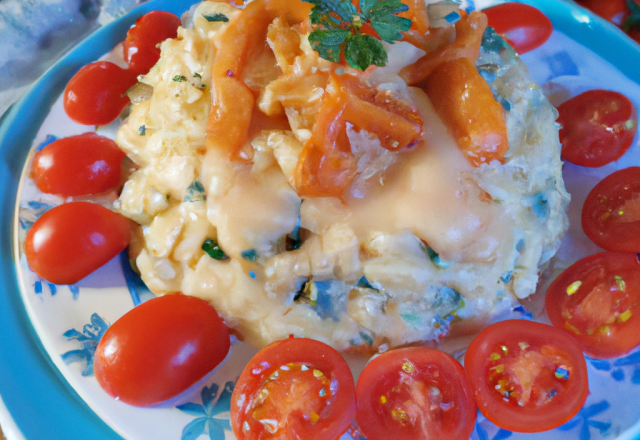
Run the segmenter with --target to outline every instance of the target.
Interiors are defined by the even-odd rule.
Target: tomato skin
[[[558,107],[559,116],[558,121],[563,127],[560,131],[560,140],[562,144],[562,155],[564,159],[573,164],[588,167],[599,167],[619,159],[629,148],[635,136],[637,124],[637,112],[630,100],[620,93],[603,90],[589,90],[565,102]]]
[[[75,122],[85,125],[105,125],[115,120],[130,101],[126,94],[127,90],[137,82],[137,76],[133,71],[123,69],[113,63],[105,61],[99,61],[84,66],[74,75],[65,88],[63,105],[66,113]]]
[[[474,429],[477,412],[472,390],[465,371],[460,363],[445,353],[437,350],[420,347],[398,349],[387,352],[371,360],[367,365],[359,377],[356,389],[358,407],[355,415],[360,428],[369,440],[378,440],[391,438],[399,440],[417,440],[435,438],[446,440],[468,439]],[[410,396],[415,400],[413,394],[398,396],[393,402],[390,391],[402,383],[410,383],[414,380],[422,383],[426,391],[430,387],[435,387],[439,392],[437,396],[442,396],[442,404],[454,403],[448,411],[438,411],[430,421],[427,415],[417,421],[429,424],[429,433],[422,433],[420,427],[409,423],[404,426],[392,418],[391,411],[396,410],[397,401]],[[422,414],[431,413],[422,404],[417,411]],[[426,405],[435,405],[426,394],[425,397]],[[380,401],[383,395],[385,402]]]
[[[131,70],[137,74],[146,74],[156,64],[160,57],[160,49],[158,45],[167,39],[177,37],[177,32],[178,28],[181,24],[180,18],[171,13],[163,11],[152,11],[138,18],[135,23],[129,30],[126,38],[123,44],[123,55]]]
[[[177,293],[151,299],[132,309],[109,327],[97,346],[94,367],[94,372],[99,384],[108,395],[128,404],[141,407],[160,403],[178,395],[203,378],[224,360],[230,348],[230,342],[228,329],[214,308],[204,300]]]
[[[546,15],[536,8],[522,3],[504,3],[482,10],[488,16],[488,24],[510,44],[519,54],[523,54],[533,50],[545,43],[551,35],[553,29],[553,25]]]
[[[37,186],[42,192],[64,196],[74,196],[98,194],[114,188],[120,184],[121,176],[121,165],[125,155],[111,139],[90,132],[83,134],[60,139],[55,141],[36,153],[33,160],[32,175]]]
[[[640,167],[629,167],[613,173],[605,178],[595,186],[587,196],[582,209],[581,219],[583,232],[596,244],[606,250],[614,252],[627,252],[636,253],[640,252],[640,210],[638,206],[638,200],[640,196]]]
[[[72,284],[82,279],[109,261],[127,247],[131,236],[131,221],[121,215],[99,205],[87,202],[70,202],[53,208],[41,215],[27,232],[25,243],[25,252],[29,267],[44,279],[52,283],[61,285]]]
[[[465,368],[470,378],[478,408],[488,419],[501,428],[517,432],[540,432],[556,428],[571,419],[582,407],[589,392],[586,362],[578,344],[568,335],[555,327],[531,321],[517,320],[508,320],[493,324],[485,329],[472,341],[465,355]],[[563,366],[571,370],[565,385],[549,400],[542,404],[534,401],[523,406],[511,401],[505,402],[505,397],[497,389],[495,384],[489,380],[494,371],[490,369],[491,356],[495,353],[502,353],[501,346],[507,347],[509,353],[520,355],[519,350],[533,352],[542,348],[554,355],[562,356]],[[539,374],[545,379],[553,378],[553,374],[547,371],[547,375]]]
[[[262,439],[266,431],[257,432],[255,425],[260,425],[251,417],[250,406],[255,396],[272,373],[270,368],[291,363],[302,364],[311,369],[318,369],[337,384],[337,391],[321,415],[320,419],[314,424],[310,423],[299,410],[289,413],[286,421],[294,427],[295,433],[288,431],[280,434],[285,438],[312,440],[335,440],[349,427],[355,417],[355,387],[352,374],[347,364],[337,351],[324,343],[311,339],[291,337],[270,345],[259,352],[247,365],[239,377],[231,399],[231,425],[238,440],[253,440]],[[242,428],[245,423],[251,423],[252,429],[248,431]],[[267,433],[265,438],[272,438]]]
[[[557,277],[547,290],[545,301],[547,312],[552,323],[575,339],[587,355],[594,358],[605,359],[624,355],[640,344],[640,263],[636,254],[618,253],[599,253],[579,260]],[[606,331],[598,331],[604,327]]]

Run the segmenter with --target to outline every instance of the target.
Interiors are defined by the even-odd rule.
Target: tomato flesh
[[[160,403],[178,395],[203,378],[224,360],[230,348],[230,342],[228,329],[212,306],[204,300],[177,293],[154,298],[132,309],[114,323],[105,333],[96,350],[94,372],[99,384],[107,394],[125,403],[136,406],[147,406]]]
[[[523,54],[533,50],[545,43],[549,38],[553,30],[553,25],[546,15],[536,8],[522,3],[505,3],[488,8],[482,11],[488,16],[488,25],[494,28],[496,32],[502,36],[519,54]]]
[[[44,279],[55,284],[72,284],[82,279],[109,261],[128,246],[131,236],[131,221],[124,217],[97,204],[86,202],[70,202],[53,208],[41,215],[28,231],[25,241],[25,253],[29,267]]]
[[[360,428],[369,440],[387,439],[392,438],[402,440],[425,440],[435,438],[446,440],[469,438],[475,426],[476,410],[472,391],[464,370],[458,362],[443,352],[425,348],[407,348],[394,350],[383,354],[371,360],[359,377],[356,390],[358,405],[356,417]]]
[[[32,175],[37,186],[42,192],[64,196],[75,196],[97,194],[115,188],[120,184],[121,176],[121,165],[125,155],[117,146],[113,140],[91,132],[57,140],[35,154],[33,162]]]
[[[573,337],[580,345],[586,354],[595,358],[611,358],[624,355],[640,344],[640,264],[636,255],[621,253],[601,253],[584,258],[577,262],[564,271],[548,288],[545,301],[548,314],[552,323]]]
[[[105,61],[99,61],[84,66],[74,75],[65,88],[63,102],[65,111],[72,120],[82,125],[105,125],[115,120],[130,102],[126,94],[127,90],[137,82],[137,75],[132,71],[123,69],[115,64]]]
[[[606,250],[617,252],[629,252],[636,253],[640,252],[640,167],[630,167],[615,172],[605,178],[594,187],[585,200],[582,211],[581,219],[583,232],[596,244]]]
[[[239,440],[280,439],[335,440],[351,425],[355,412],[355,389],[352,376],[348,366],[336,350],[318,341],[301,338],[290,338],[271,345],[259,352],[247,365],[240,376],[233,393],[231,407],[231,421],[234,433]]]
[[[620,93],[603,90],[592,90],[583,93],[565,102],[558,107],[559,116],[558,121],[563,127],[560,131],[560,140],[562,144],[562,155],[564,159],[573,164],[588,167],[599,167],[619,159],[629,148],[635,136],[637,125],[637,112],[630,100]]]
[[[180,18],[171,13],[163,11],[152,11],[138,18],[135,23],[129,30],[126,38],[123,44],[123,55],[131,70],[137,74],[146,74],[156,64],[160,57],[160,49],[158,45],[167,39],[177,37],[177,32],[178,28],[181,24]]]
[[[491,325],[478,335],[470,345],[465,356],[465,367],[473,387],[478,408],[486,417],[501,428],[518,432],[539,432],[549,430],[561,425],[573,417],[583,405],[588,393],[586,362],[578,344],[568,335],[554,327],[530,321],[509,320]]]

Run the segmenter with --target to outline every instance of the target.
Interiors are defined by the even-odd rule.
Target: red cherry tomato
[[[520,3],[504,3],[489,8],[482,11],[488,16],[488,25],[492,27],[499,34],[520,54],[526,53],[540,46],[547,41],[553,30],[552,22],[539,10],[531,6]]]
[[[146,74],[156,64],[160,57],[160,49],[158,45],[167,39],[177,37],[177,30],[181,23],[180,18],[171,13],[162,11],[153,11],[138,18],[133,26],[129,29],[126,39],[123,44],[123,52],[125,61],[129,64],[130,69],[138,74]]]
[[[84,202],[71,202],[53,208],[41,215],[27,232],[25,243],[25,253],[30,268],[47,281],[57,284],[72,284],[82,279],[106,263],[127,247],[131,234],[131,222],[123,216],[94,203]]]
[[[583,206],[581,219],[583,231],[597,245],[608,251],[640,253],[640,167],[630,167],[618,171],[608,176],[596,185],[588,195]]]
[[[230,342],[228,329],[212,306],[204,300],[177,293],[154,298],[132,309],[119,319],[107,330],[97,346],[94,367],[94,372],[99,384],[107,394],[133,406],[147,406],[164,402],[186,390],[203,378],[224,360],[230,348]]]
[[[85,66],[78,71],[66,86],[64,94],[64,108],[68,116],[77,123],[85,125],[105,125],[115,120],[130,101],[126,94],[127,90],[137,82],[137,75],[132,71],[123,69],[111,62],[99,61]]]
[[[125,155],[117,146],[113,140],[91,132],[84,134],[56,140],[34,155],[32,175],[37,186],[42,192],[64,196],[74,196],[98,194],[114,188],[120,184],[121,176],[121,165]]]
[[[586,363],[579,346],[570,336],[555,327],[531,321],[509,320],[491,325],[481,332],[471,343],[465,356],[465,368],[471,381],[478,407],[485,416],[499,427],[515,432],[540,432],[555,428],[570,420],[582,407],[589,392]]]
[[[622,27],[629,16],[630,12],[625,0],[576,0],[577,3],[605,19],[615,24],[620,27]]]
[[[552,323],[572,336],[580,345],[586,354],[595,358],[611,358],[624,355],[640,344],[640,264],[635,254],[617,253],[601,253],[584,258],[577,262],[564,271],[548,288],[545,301],[548,314]]]
[[[588,167],[599,167],[619,159],[629,148],[635,136],[637,124],[637,113],[629,99],[617,92],[601,90],[592,90],[583,93],[565,102],[558,107],[559,116],[558,121],[563,127],[560,131],[560,140],[562,144],[562,155],[564,159],[573,164]]]
[[[452,440],[468,439],[474,429],[477,412],[471,387],[464,369],[459,362],[443,352],[432,349],[415,347],[393,350],[377,357],[369,362],[359,377],[356,389],[358,407],[356,417],[359,427],[369,440],[379,440],[392,438],[398,440],[425,440],[429,439]]]
[[[252,440],[276,438],[315,440],[335,440],[350,426],[355,414],[355,388],[352,374],[347,364],[336,350],[321,342],[302,338],[290,338],[265,347],[246,366],[239,378],[232,396],[231,407],[231,424],[238,440]]]

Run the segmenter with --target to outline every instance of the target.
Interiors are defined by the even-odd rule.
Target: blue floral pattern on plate
[[[181,440],[194,440],[203,435],[207,434],[210,440],[217,440],[225,438],[225,431],[231,433],[230,416],[230,412],[231,396],[236,382],[229,381],[224,384],[221,392],[219,394],[220,386],[216,383],[204,387],[201,392],[201,396],[202,404],[192,403],[187,403],[176,407],[181,411],[197,418],[192,421],[184,427],[181,436]]]
[[[69,340],[76,340],[82,344],[82,348],[66,352],[62,356],[63,361],[68,364],[82,361],[86,362],[86,367],[82,373],[82,376],[92,376],[95,352],[99,342],[109,326],[96,312],[91,317],[91,323],[84,326],[82,332],[75,329],[71,329],[65,332],[63,336]]]

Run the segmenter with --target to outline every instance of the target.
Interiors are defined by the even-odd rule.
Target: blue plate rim
[[[14,260],[14,209],[5,209],[0,218],[0,259],[0,335],[0,395],[19,429],[27,440],[37,439],[64,440],[77,439],[112,440],[122,438],[95,414],[61,375],[44,349],[29,320],[19,293]],[[20,100],[0,119],[0,186],[5,189],[0,195],[0,203],[6,207],[15,207],[17,190],[28,153],[37,132],[31,127],[39,127],[67,82],[79,68],[103,55],[124,39],[127,31],[136,18],[152,10],[164,10],[178,14],[199,1],[150,0],[106,26],[102,27],[70,51],[40,78]],[[579,41],[613,65],[635,82],[640,84],[640,70],[633,68],[630,58],[640,60],[640,47],[613,25],[567,0],[528,0],[522,2],[537,7],[551,19],[554,28]],[[629,440],[640,437],[640,421],[620,436],[617,440]]]

